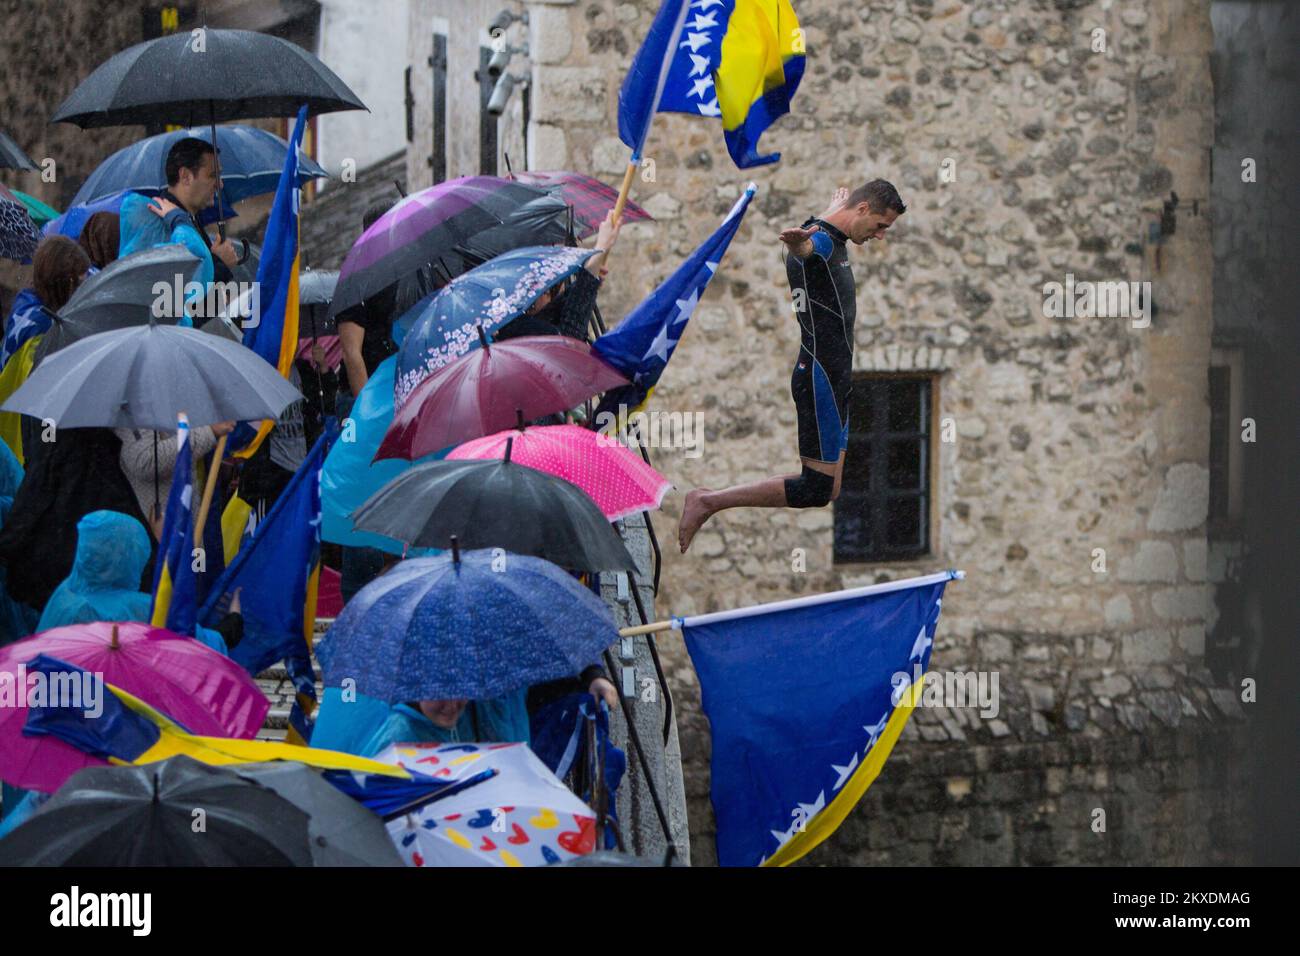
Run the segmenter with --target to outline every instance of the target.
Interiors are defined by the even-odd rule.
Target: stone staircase
[[[289,716],[294,700],[293,686],[282,663],[278,663],[262,673],[254,680],[272,705],[261,729],[254,739],[272,741],[284,741],[287,732]],[[333,619],[318,618],[315,623],[313,643],[318,642],[327,630]],[[324,692],[320,668],[313,657],[313,666],[316,676],[316,689],[318,700]]]

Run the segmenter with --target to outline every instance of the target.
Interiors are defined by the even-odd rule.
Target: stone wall
[[[1215,620],[1206,537],[1211,301],[1208,189],[1213,126],[1209,11],[1199,1],[875,0],[849,5],[807,0],[797,4],[810,64],[793,112],[765,135],[764,147],[784,154],[780,165],[737,171],[713,121],[661,114],[645,148],[655,168],[638,176],[632,193],[659,221],[625,227],[601,301],[608,319],[623,316],[708,233],[752,177],[759,194],[655,394],[655,408],[705,415],[704,455],[657,449],[654,460],[680,488],[724,486],[797,469],[788,375],[797,346],[776,232],[823,209],[833,188],[880,176],[895,181],[910,209],[885,240],[850,252],[859,286],[856,366],[861,372],[924,370],[935,376],[939,417],[952,420],[954,441],[937,443],[933,486],[938,510],[928,559],[870,566],[832,564],[832,511],[730,511],[706,525],[689,555],[666,554],[659,609],[681,616],[960,566],[969,576],[949,587],[933,663],[937,669],[998,668],[1003,678],[998,721],[922,711],[867,801],[810,862],[916,860],[1094,861],[1083,806],[1115,806],[1124,838],[1105,858],[1154,864],[1231,859],[1246,840],[1238,824],[1203,839],[1226,805],[1242,706],[1203,669],[1205,631]],[[539,166],[590,170],[616,184],[628,158],[614,134],[618,86],[658,4],[604,0],[529,2],[534,91],[530,149]],[[676,684],[695,862],[712,862],[706,732],[692,670],[679,642],[662,641]],[[1083,281],[1151,281],[1156,313],[1146,329],[1119,318],[1049,319],[1042,286],[1070,274]],[[899,838],[887,845],[871,837],[887,804]],[[1189,832],[1180,840],[1138,838],[1136,830],[1153,824]],[[967,811],[989,794],[995,808],[977,820]],[[1160,216],[1171,191],[1180,196],[1175,221]],[[806,549],[807,572],[791,572],[794,548]],[[682,499],[670,496],[664,538]]]
[[[65,98],[106,56],[143,40],[143,24],[140,4],[106,4],[85,0],[70,0],[54,5],[21,0],[0,1],[0,71],[3,75],[0,114],[0,124],[39,166],[47,157],[54,160],[52,180],[46,181],[41,172],[0,170],[0,180],[11,188],[21,190],[59,209],[64,209],[85,177],[108,155],[142,136],[143,127],[120,127],[83,131],[69,124],[50,125],[49,118]],[[17,290],[31,283],[31,268],[0,259],[0,308],[5,316]]]

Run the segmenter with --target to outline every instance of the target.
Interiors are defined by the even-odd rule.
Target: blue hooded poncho
[[[100,510],[88,513],[77,524],[77,547],[72,571],[53,593],[39,621],[37,631],[73,624],[96,621],[148,621],[152,596],[139,590],[143,572],[151,553],[148,533],[137,519],[117,512]]]

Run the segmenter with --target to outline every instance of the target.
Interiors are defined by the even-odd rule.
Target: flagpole
[[[702,624],[827,603],[834,601],[885,593],[923,585],[964,579],[966,572],[959,570],[949,570],[928,575],[809,596],[688,618],[676,618],[621,628],[618,632],[621,638],[681,629],[683,623]]]
[[[195,531],[197,547],[202,547],[203,543],[205,523],[212,499],[219,470],[222,461],[227,440],[227,434],[222,434],[219,438],[213,456],[205,484],[203,495],[196,519]]]
[[[628,197],[635,172],[639,164],[634,153],[628,163],[617,200],[613,210],[613,220],[617,224],[621,218]]]

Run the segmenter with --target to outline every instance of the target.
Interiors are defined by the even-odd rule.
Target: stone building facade
[[[781,163],[741,172],[730,162],[715,122],[674,115],[657,116],[632,194],[658,221],[625,227],[601,301],[608,319],[624,316],[713,228],[750,178],[760,192],[655,394],[655,408],[703,415],[703,455],[659,448],[654,459],[679,488],[719,487],[797,469],[788,375],[798,346],[776,232],[824,208],[833,188],[880,176],[896,183],[910,208],[885,241],[851,251],[859,288],[855,366],[864,382],[903,374],[925,380],[931,401],[927,525],[922,556],[904,561],[834,562],[837,511],[730,511],[710,521],[688,555],[665,554],[659,612],[687,615],[958,567],[968,576],[948,588],[933,667],[1000,674],[1000,713],[987,720],[968,708],[920,708],[885,772],[844,826],[808,863],[1226,862],[1240,859],[1249,838],[1244,790],[1250,705],[1204,666],[1207,629],[1216,623],[1215,586],[1229,574],[1228,556],[1207,549],[1211,338],[1210,152],[1214,127],[1210,13],[1203,2],[1136,0],[874,0],[848,5],[806,0],[797,4],[810,62],[793,111],[764,136]],[[483,23],[503,5],[527,15],[531,88],[526,128],[531,168],[588,170],[616,184],[628,158],[616,135],[617,89],[658,5],[650,0],[536,0],[475,8]],[[677,640],[661,641],[674,680],[695,863],[713,863],[707,732],[690,663]],[[1121,318],[1050,318],[1044,284],[1077,281],[1150,282],[1150,325]],[[477,117],[452,114],[446,135],[468,145]],[[414,186],[426,164],[418,132],[407,165]],[[668,538],[682,498],[667,500],[660,536]],[[472,153],[448,174],[471,172]]]

